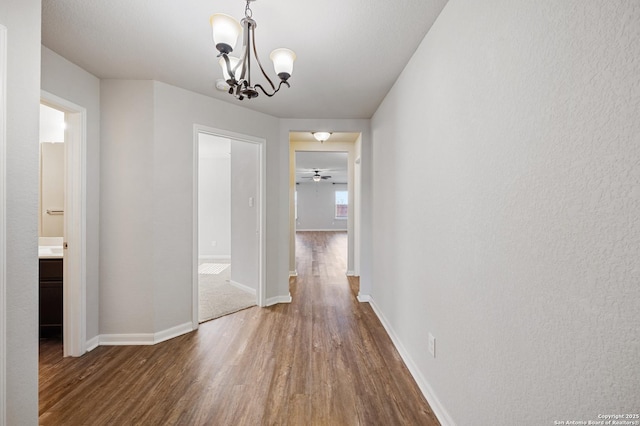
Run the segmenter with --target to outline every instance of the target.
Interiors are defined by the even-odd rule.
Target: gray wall
[[[640,3],[631,1],[566,0],[562,1],[494,0],[486,2],[450,1],[372,119],[374,170],[374,276],[373,299],[421,384],[432,393],[431,402],[458,425],[553,424],[554,420],[597,420],[598,414],[638,412],[640,390],[640,327],[637,304],[640,299],[640,220],[640,70]],[[427,332],[436,336],[436,359],[429,356]]]
[[[335,184],[325,181],[320,182],[304,182],[296,185],[298,208],[298,216],[296,222],[296,229],[301,231],[306,230],[347,230],[347,219],[335,219],[335,191],[340,190],[347,191],[347,184]]]
[[[100,334],[154,333],[154,255],[156,251],[154,236],[156,213],[154,186],[155,143],[154,132],[154,85],[152,81],[101,80],[101,201],[100,206],[101,222],[100,261]],[[171,175],[171,168],[167,167],[166,172]]]
[[[3,0],[0,4],[0,23],[7,28],[6,133],[5,177],[6,201],[6,260],[4,267],[6,274],[6,310],[5,314],[6,326],[6,336],[6,376],[3,371],[0,378],[6,378],[6,395],[0,395],[6,399],[6,412],[0,415],[5,416],[7,425],[38,424],[38,255],[37,244],[38,178],[40,74],[40,23],[41,3],[36,0]]]

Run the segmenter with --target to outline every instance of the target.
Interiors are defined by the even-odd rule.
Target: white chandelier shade
[[[232,56],[228,56],[229,61],[230,63],[230,67],[233,72],[235,76],[239,77],[242,73],[243,67],[240,63],[240,59]],[[219,63],[222,69],[225,81],[231,80],[224,58],[220,57]]]
[[[295,54],[292,50],[285,48],[279,48],[272,51],[269,58],[273,61],[275,73],[282,78],[281,74],[286,74],[286,78],[290,78],[288,77],[291,76],[293,69],[293,64],[296,58]]]
[[[239,22],[229,15],[220,13],[214,14],[210,17],[210,22],[212,29],[212,33],[214,43],[217,49],[224,52],[229,53],[235,48],[239,37],[242,31],[242,27]]]

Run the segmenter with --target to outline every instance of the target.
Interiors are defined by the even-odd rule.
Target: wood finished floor
[[[297,277],[289,280],[293,302],[265,308],[255,307],[202,324],[197,331],[154,346],[102,346],[79,358],[62,358],[62,346],[56,341],[42,341],[40,352],[40,424],[45,425],[435,425],[439,424],[369,304],[356,302],[358,279],[345,277],[346,234],[338,232],[304,232],[297,235]]]

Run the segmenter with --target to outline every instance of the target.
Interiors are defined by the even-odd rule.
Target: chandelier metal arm
[[[225,62],[227,70],[227,72],[231,78],[234,85],[236,81],[235,74],[237,67],[233,67],[235,68],[233,70],[231,67],[230,61],[227,54],[225,53],[221,53],[221,54],[217,56],[222,56]],[[228,84],[232,85],[231,83],[227,82]]]
[[[282,80],[278,86],[278,87],[276,90],[274,86],[274,92],[270,94],[259,84],[257,84],[253,87],[258,88],[266,95],[266,96],[271,97],[275,95],[280,89],[283,84],[290,88],[290,84],[286,81]]]
[[[271,86],[272,90],[276,90],[274,85],[272,81],[268,76],[263,68],[258,55],[255,40],[255,31],[252,31],[252,39],[253,49],[254,55],[261,71],[264,76]],[[256,87],[258,86],[257,84]],[[264,88],[263,91],[264,93]]]

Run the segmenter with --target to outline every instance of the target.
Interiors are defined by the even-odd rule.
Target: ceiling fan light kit
[[[229,86],[228,92],[241,101],[245,98],[252,99],[259,95],[258,89],[267,96],[271,97],[277,93],[283,85],[290,87],[288,80],[291,76],[296,56],[294,52],[286,48],[279,48],[272,51],[269,58],[273,61],[275,72],[281,80],[277,88],[265,72],[258,56],[255,41],[255,29],[258,25],[252,18],[252,11],[249,3],[256,0],[246,0],[245,17],[239,22],[229,15],[219,13],[211,16],[210,21],[214,44],[219,53],[219,63],[222,68],[225,81]],[[251,60],[252,52],[261,72],[271,87],[272,93],[268,92],[261,84],[251,84]],[[243,39],[243,50],[239,57],[230,56],[242,32]]]
[[[330,138],[330,137],[332,133],[330,132],[312,132],[313,135],[316,140],[322,143]]]
[[[315,182],[319,182],[323,180],[327,180],[333,177],[328,175],[322,176],[320,173],[320,169],[314,169],[313,172],[313,176],[307,177],[303,177],[303,179],[312,179],[314,183]]]

